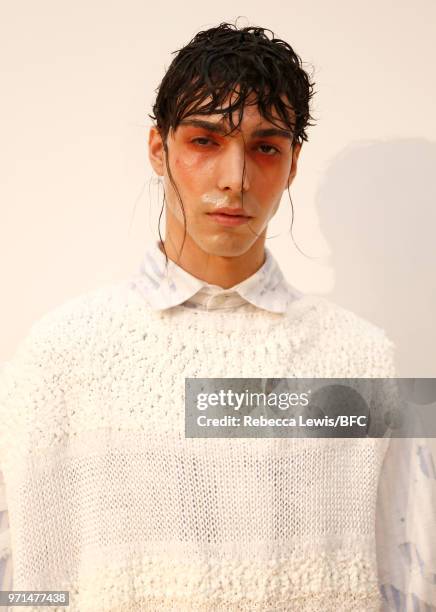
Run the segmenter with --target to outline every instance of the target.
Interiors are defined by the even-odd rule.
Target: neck
[[[212,254],[204,251],[187,233],[182,251],[183,233],[175,239],[173,231],[170,236],[167,230],[164,242],[163,242],[168,258],[192,275],[208,283],[227,289],[241,282],[256,272],[263,264],[265,260],[265,251],[264,247],[265,237],[264,231],[248,250],[242,254],[234,256],[224,256]],[[159,245],[163,253],[161,244]]]

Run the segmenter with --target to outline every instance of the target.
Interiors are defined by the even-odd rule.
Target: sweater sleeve
[[[13,543],[10,531],[10,522],[11,516],[8,504],[8,474],[13,473],[13,463],[9,458],[10,441],[27,421],[32,422],[38,399],[41,395],[49,397],[53,386],[49,383],[52,376],[50,364],[47,355],[54,355],[56,351],[48,340],[49,336],[45,327],[38,322],[31,327],[26,336],[19,344],[11,358],[0,367],[0,590],[11,590],[13,582]]]
[[[57,420],[57,413],[54,407],[59,405],[63,391],[62,382],[68,373],[71,360],[69,356],[73,353],[72,341],[66,348],[70,320],[64,320],[55,311],[55,315],[46,315],[34,323],[11,357],[0,370],[0,470],[4,470],[4,463],[10,460],[11,447],[17,448],[17,437],[31,433],[37,437],[41,434],[32,429],[39,424],[40,412],[43,416],[46,406],[51,409],[53,419]],[[7,472],[4,476],[7,484]]]

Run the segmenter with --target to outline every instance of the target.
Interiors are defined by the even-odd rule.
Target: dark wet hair
[[[303,67],[302,60],[288,43],[278,38],[268,29],[253,26],[241,28],[229,23],[222,23],[218,26],[198,32],[190,42],[180,49],[173,52],[175,56],[156,91],[157,95],[150,118],[155,122],[164,143],[167,172],[181,205],[185,223],[185,233],[182,248],[186,237],[186,218],[182,200],[169,169],[167,139],[170,129],[176,130],[182,119],[192,115],[221,114],[226,117],[230,126],[229,134],[238,128],[243,118],[244,107],[248,104],[256,104],[262,117],[276,125],[278,120],[271,115],[274,110],[278,118],[293,133],[293,143],[308,141],[306,128],[311,125],[310,101],[314,93],[314,84]],[[235,124],[232,116],[236,111],[239,120]],[[227,106],[223,106],[229,95],[231,103]]]

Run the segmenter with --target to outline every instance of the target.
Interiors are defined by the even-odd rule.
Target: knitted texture
[[[0,464],[7,487],[15,590],[69,590],[71,612],[187,611],[375,611],[380,609],[375,546],[375,512],[378,480],[387,439],[294,438],[286,439],[190,439],[184,437],[184,377],[394,377],[393,346],[380,329],[320,296],[296,298],[285,314],[271,313],[248,304],[231,311],[202,311],[178,306],[165,311],[151,311],[130,281],[104,287],[73,299],[39,319],[0,375]]]

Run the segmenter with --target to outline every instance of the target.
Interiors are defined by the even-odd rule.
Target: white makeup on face
[[[201,196],[201,201],[204,203],[208,204],[212,204],[216,207],[222,206],[228,203],[228,196],[226,195],[222,196],[218,196],[211,194],[206,193]]]

